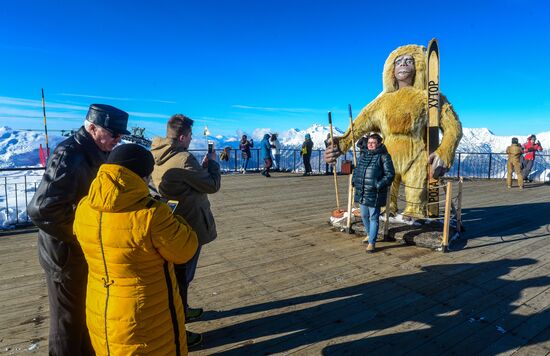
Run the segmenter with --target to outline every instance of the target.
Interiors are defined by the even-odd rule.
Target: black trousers
[[[174,270],[176,277],[179,291],[185,311],[189,307],[188,302],[188,289],[190,284],[194,278],[195,273],[202,246],[199,246],[195,254],[187,263],[183,264],[174,264]]]
[[[533,168],[534,160],[525,160],[524,163],[524,167],[522,171],[522,173],[524,180],[527,180],[532,169]]]
[[[312,169],[310,161],[310,155],[303,155],[303,160],[306,174],[307,173],[311,173],[312,171]]]
[[[86,298],[87,274],[84,274],[83,278],[75,279],[61,280],[52,274],[46,271],[46,280],[48,292],[50,319],[49,342],[49,355],[95,355],[91,342],[86,324],[85,302]],[[74,265],[76,261],[70,261],[64,270],[72,268],[82,270],[83,266]]]

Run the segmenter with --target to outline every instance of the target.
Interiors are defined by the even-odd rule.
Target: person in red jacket
[[[539,140],[537,141],[536,137],[533,133],[532,135],[528,137],[527,142],[523,144],[523,148],[525,153],[524,158],[524,166],[522,172],[523,177],[524,181],[530,182],[533,181],[528,178],[533,166],[535,158],[535,151],[542,151],[542,147]]]

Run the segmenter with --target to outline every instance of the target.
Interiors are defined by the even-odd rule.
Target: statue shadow
[[[474,354],[491,346],[496,353],[516,349],[529,341],[514,334],[521,324],[532,318],[545,321],[540,326],[541,330],[548,327],[550,312],[533,309],[531,315],[514,312],[524,304],[517,301],[527,289],[543,287],[546,291],[550,285],[550,278],[543,273],[530,275],[522,279],[517,278],[536,269],[520,267],[532,266],[538,262],[534,259],[522,258],[486,262],[437,265],[423,267],[419,272],[407,275],[391,277],[315,294],[292,297],[218,312],[205,313],[204,318],[211,324],[214,319],[235,318],[236,322],[204,333],[203,351],[219,346],[223,350],[216,353],[227,355],[287,353],[294,352],[333,354],[368,354],[373,353],[400,354],[406,352],[420,352],[429,345],[435,353],[440,354],[454,346],[466,348]],[[504,277],[514,270],[514,279]],[[499,326],[508,333],[503,334],[498,331]],[[367,275],[376,271],[365,271]]]
[[[534,203],[518,204],[462,209],[462,215],[463,223],[466,227],[460,238],[451,244],[451,249],[466,249],[503,243],[516,241],[524,239],[550,236],[550,202]],[[474,246],[468,246],[468,240],[479,238],[484,237],[494,238],[494,241],[490,241],[485,244]],[[534,232],[546,227],[543,232]]]

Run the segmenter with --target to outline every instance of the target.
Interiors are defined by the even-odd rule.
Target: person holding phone
[[[180,293],[184,304],[186,321],[189,322],[200,318],[203,312],[203,308],[190,308],[188,302],[188,288],[194,277],[202,246],[214,240],[217,236],[216,226],[207,195],[215,193],[221,188],[221,173],[214,148],[204,157],[201,164],[188,150],[192,137],[193,120],[181,114],[175,114],[168,120],[166,137],[155,137],[152,142],[151,149],[155,162],[155,166],[152,176],[152,182],[156,189],[163,198],[179,202],[174,211],[174,215],[179,215],[186,220],[197,234],[199,246],[193,258],[185,264],[175,266],[175,271]],[[202,341],[202,335],[187,331],[187,341],[189,348],[198,344]]]
[[[241,151],[242,157],[242,163],[241,170],[243,174],[245,174],[247,169],[248,164],[251,157],[251,153],[250,149],[254,146],[253,140],[252,139],[248,140],[246,135],[242,135],[242,136],[239,147]]]

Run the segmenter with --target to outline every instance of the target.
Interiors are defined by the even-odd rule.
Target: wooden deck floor
[[[550,351],[550,195],[550,185],[532,184],[522,191],[517,189],[507,190],[503,181],[467,181],[464,186],[463,217],[466,230],[463,238],[451,246],[451,253],[444,254],[417,247],[388,243],[378,243],[379,252],[367,256],[359,238],[332,231],[326,223],[328,214],[335,204],[333,178],[322,176],[306,177],[275,173],[269,180],[257,174],[223,177],[221,192],[211,197],[220,237],[204,248],[190,296],[190,305],[206,307],[203,320],[189,324],[188,329],[204,333],[204,343],[194,354],[359,354],[499,354],[548,355]],[[36,234],[0,236],[0,354],[47,353],[48,308],[45,284],[36,256]],[[345,202],[346,177],[340,177],[341,201]]]

